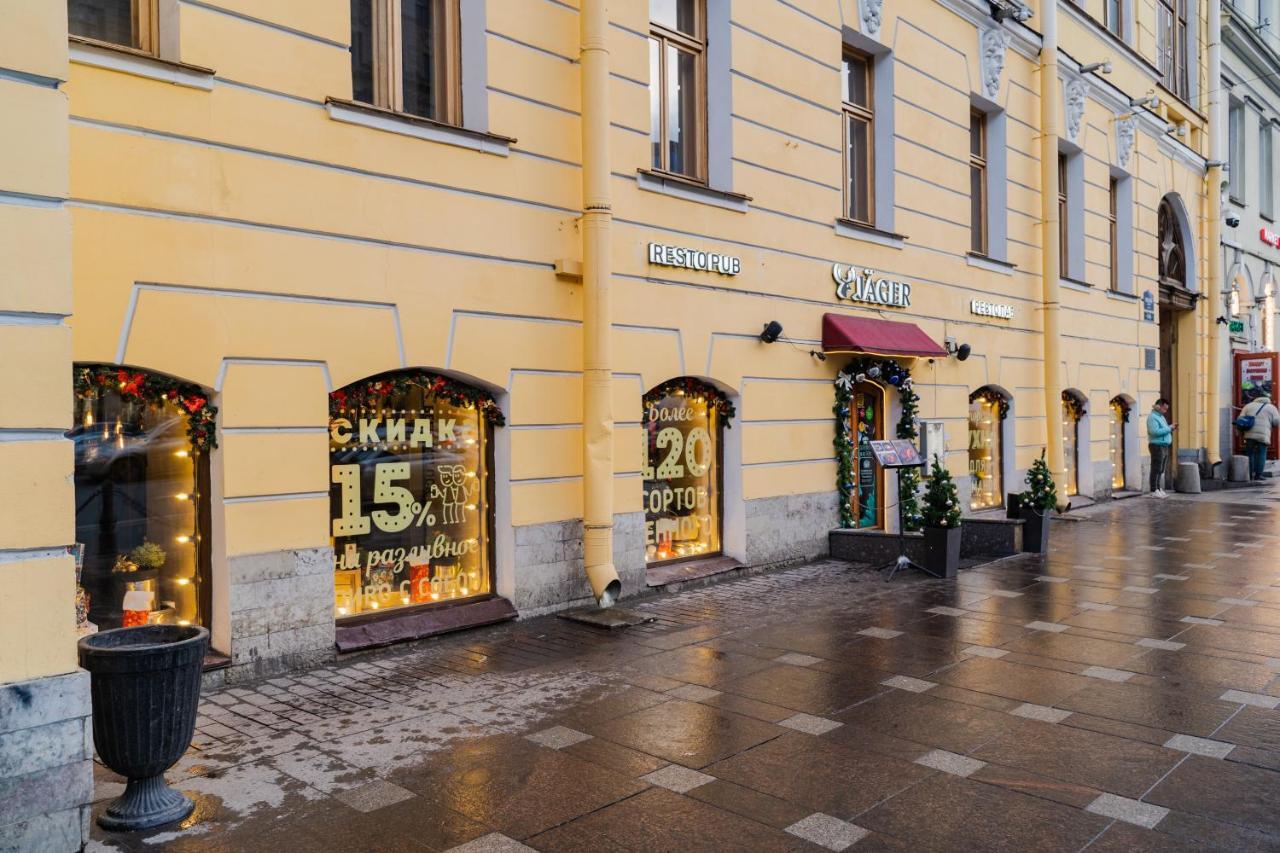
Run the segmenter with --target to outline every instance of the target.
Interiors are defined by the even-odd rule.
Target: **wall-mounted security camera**
[[[1101,70],[1101,74],[1110,74],[1112,71],[1112,66],[1109,58],[1102,61],[1087,64],[1080,66],[1080,74],[1086,74]]]
[[[1227,215],[1225,218],[1225,223],[1228,227],[1232,228],[1236,228],[1240,224],[1240,220],[1238,216],[1232,215]]]
[[[767,345],[776,342],[780,337],[783,331],[783,327],[778,321],[774,320],[765,324],[758,338]]]

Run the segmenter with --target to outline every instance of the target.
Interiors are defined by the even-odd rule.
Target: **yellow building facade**
[[[895,489],[870,466],[865,441],[916,435],[956,474],[971,511],[995,510],[1045,449],[1063,494],[1101,498],[1146,482],[1145,415],[1157,397],[1171,397],[1180,452],[1218,446],[1208,260],[1217,212],[1211,181],[1206,4],[1094,0],[1048,8],[1005,0],[639,0],[605,6],[598,0],[291,0],[71,0],[6,10],[0,96],[29,120],[0,165],[3,350],[16,365],[0,425],[11,483],[0,565],[23,617],[0,620],[0,682],[71,672],[73,563],[58,548],[84,543],[88,622],[195,621],[208,626],[229,678],[248,678],[448,627],[550,611],[594,598],[633,595],[696,560],[760,567],[820,556],[836,526],[897,527]]]

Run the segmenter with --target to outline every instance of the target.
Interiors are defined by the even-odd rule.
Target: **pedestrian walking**
[[[1251,481],[1262,481],[1273,429],[1280,425],[1280,411],[1273,405],[1269,396],[1265,393],[1256,397],[1242,408],[1241,412],[1235,423],[1244,433],[1246,454],[1248,458]]]
[[[1170,402],[1163,397],[1156,400],[1147,420],[1147,429],[1151,463],[1149,483],[1150,496],[1160,498],[1168,497],[1163,487],[1168,475],[1168,467],[1172,444],[1173,434],[1178,424],[1169,422]]]

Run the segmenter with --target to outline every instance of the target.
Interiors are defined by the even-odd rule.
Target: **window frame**
[[[1123,41],[1125,40],[1124,32],[1125,20],[1124,0],[1103,0],[1103,26],[1113,35]],[[1114,17],[1112,13],[1113,6],[1115,11]]]
[[[77,33],[68,32],[73,39],[79,39],[94,44],[134,51],[157,58],[160,56],[159,5],[160,0],[129,0],[132,35],[130,44],[123,44]],[[68,7],[76,1],[69,0]]]
[[[423,115],[405,110],[403,71],[403,0],[368,0],[372,13],[372,40],[371,72],[373,95],[372,102],[357,101],[378,108],[459,127],[462,125],[461,0],[443,0],[443,35],[436,37],[444,48],[444,56],[435,63],[434,72],[443,71],[444,82],[433,81],[439,101],[434,115]],[[353,96],[354,100],[354,72],[353,68]]]
[[[1109,280],[1109,289],[1113,292],[1120,292],[1119,281],[1119,233],[1118,229],[1119,217],[1119,179],[1113,175],[1109,179],[1109,206],[1107,214],[1109,229],[1110,259]]]
[[[1066,154],[1058,151],[1058,207],[1059,221],[1058,225],[1059,237],[1059,278],[1069,278],[1070,262],[1068,247],[1069,241],[1068,219],[1069,201],[1069,190],[1067,174],[1068,164],[1068,158]]]
[[[1274,221],[1275,211],[1274,131],[1273,123],[1261,116],[1259,127],[1259,161],[1260,165],[1259,186],[1259,215],[1269,221]]]
[[[865,90],[866,94],[866,104],[856,104],[847,100],[848,86],[841,93],[841,118],[843,149],[842,163],[843,183],[842,189],[843,215],[848,221],[871,228],[876,228],[875,136],[876,130],[875,110],[876,102],[874,89],[876,81],[875,56],[846,45],[842,49],[842,66],[848,57],[855,57],[862,62],[866,70]],[[859,121],[865,124],[867,145],[866,162],[866,219],[859,219],[854,214],[854,199],[850,192],[851,164],[849,129],[851,121]]]
[[[1246,159],[1247,155],[1245,134],[1246,114],[1244,101],[1231,98],[1229,102],[1228,121],[1228,162],[1230,167],[1229,182],[1229,199],[1240,206],[1246,204],[1246,184],[1247,174]]]
[[[705,0],[695,0],[695,35],[689,34],[650,20],[648,41],[658,45],[658,79],[649,81],[651,100],[656,86],[658,102],[658,123],[659,156],[656,164],[651,150],[649,161],[650,169],[661,174],[704,185],[708,183],[707,58],[708,54],[707,9]],[[670,109],[667,93],[668,68],[667,46],[694,56],[696,85],[693,136],[695,152],[693,159],[695,168],[693,173],[670,169],[670,142],[668,120]],[[650,145],[652,146],[652,127]]]
[[[1187,0],[1156,0],[1156,23],[1157,65],[1165,64],[1161,69],[1161,83],[1166,89],[1185,102],[1189,99],[1190,94],[1188,25]],[[1166,24],[1169,44],[1165,45],[1160,44],[1166,33]]]
[[[990,241],[988,184],[989,172],[988,146],[989,140],[988,115],[980,110],[971,107],[970,114],[970,145],[969,158],[971,203],[970,248],[972,252],[989,257]],[[976,216],[972,196],[976,185],[978,195]],[[974,133],[977,128],[977,151],[974,150]]]

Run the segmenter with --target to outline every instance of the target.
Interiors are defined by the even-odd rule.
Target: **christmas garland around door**
[[[216,421],[217,407],[210,405],[207,395],[199,386],[159,374],[107,365],[89,365],[75,368],[74,395],[81,399],[88,400],[103,392],[118,393],[122,398],[137,400],[150,405],[169,405],[177,408],[187,417],[187,433],[193,451],[202,452],[217,448]]]
[[[855,477],[854,454],[856,449],[852,437],[850,410],[854,385],[859,381],[870,381],[895,387],[899,393],[901,412],[896,428],[896,438],[915,442],[918,438],[917,420],[919,397],[915,391],[909,369],[890,359],[865,357],[855,358],[838,373],[835,380],[835,437],[833,442],[837,464],[837,485],[840,497],[840,523],[842,528],[853,528],[855,524],[851,503]],[[908,531],[919,530],[922,524],[922,515],[919,502],[919,471],[915,468],[901,469],[899,500],[904,527]]]

